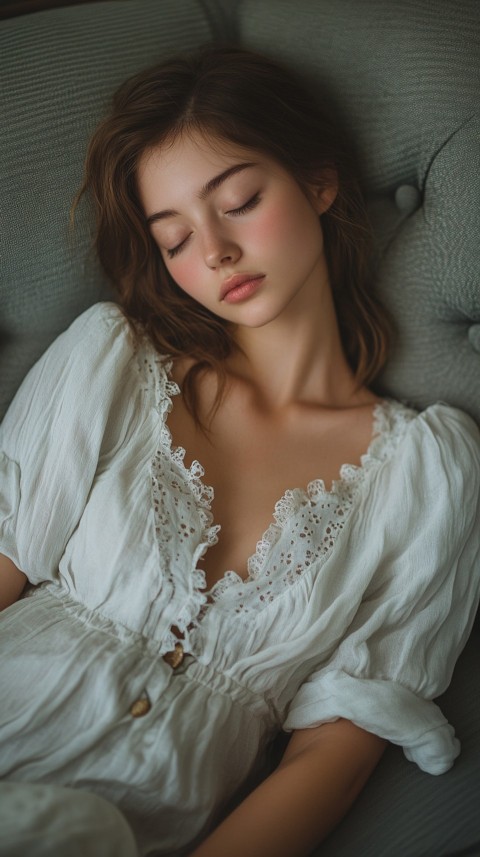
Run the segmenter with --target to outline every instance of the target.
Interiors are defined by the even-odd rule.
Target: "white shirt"
[[[455,662],[471,629],[480,589],[480,434],[470,417],[441,403],[419,413],[388,399],[376,407],[373,439],[360,467],[346,466],[329,493],[320,479],[286,492],[276,505],[273,522],[258,544],[245,582],[232,570],[207,593],[200,559],[219,536],[210,509],[213,490],[203,485],[201,464],[184,465],[184,449],[174,449],[167,424],[173,398],[180,390],[169,378],[169,366],[146,340],[135,343],[124,316],[114,303],[100,303],[87,310],[54,342],[26,378],[0,428],[0,549],[38,586],[0,615],[0,777],[25,782],[51,782],[99,792],[121,808],[135,831],[141,852],[182,853],[255,769],[267,740],[277,731],[303,728],[343,717],[403,747],[407,757],[434,775],[449,769],[460,749],[453,730],[432,700],[448,686]],[[174,648],[173,624],[184,632],[184,661],[176,670],[161,657]],[[142,717],[131,716],[131,706],[139,699],[147,710]]]

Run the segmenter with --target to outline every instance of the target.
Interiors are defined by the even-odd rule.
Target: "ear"
[[[336,198],[338,190],[338,179],[336,171],[333,169],[323,170],[318,184],[312,185],[310,187],[313,205],[318,214],[321,215],[328,210]]]

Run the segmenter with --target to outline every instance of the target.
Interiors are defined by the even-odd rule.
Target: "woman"
[[[134,833],[139,854],[306,855],[346,812],[379,761],[387,740],[397,743],[422,769],[435,774],[447,770],[460,750],[452,728],[431,700],[448,685],[455,660],[467,639],[478,600],[478,503],[480,476],[479,432],[467,416],[440,403],[421,413],[375,394],[372,386],[387,356],[388,324],[368,285],[369,234],[361,196],[344,143],[304,86],[270,60],[240,50],[210,50],[148,70],[125,84],[89,146],[84,187],[95,203],[98,254],[119,300],[91,307],[56,341],[30,373],[4,420],[0,547],[4,587],[2,687],[9,687],[1,711],[2,777],[25,793],[43,783],[98,794],[122,810]],[[261,783],[268,744],[282,729],[292,735],[280,763]],[[16,601],[27,580],[36,587]]]

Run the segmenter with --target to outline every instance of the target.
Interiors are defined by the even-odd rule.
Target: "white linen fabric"
[[[42,783],[27,783],[11,781],[0,783],[0,857],[139,857],[133,833],[117,808],[100,796],[88,792]]]
[[[431,774],[446,772],[459,752],[458,739],[432,699],[448,686],[456,659],[469,635],[479,597],[480,435],[467,415],[440,403],[420,413],[389,399],[376,406],[372,442],[359,467],[345,465],[329,492],[320,479],[285,492],[276,507],[272,524],[259,542],[245,582],[232,569],[207,593],[201,558],[220,535],[211,513],[212,490],[203,484],[201,464],[185,465],[185,451],[174,447],[166,421],[179,387],[170,380],[168,365],[145,339],[135,340],[119,307],[107,301],[87,309],[51,346],[25,379],[0,428],[0,550],[25,572],[33,588],[0,616],[0,778],[12,782],[55,784],[95,792],[120,807],[135,833],[140,853],[183,854],[259,764],[261,749],[279,729],[291,730],[345,717],[403,747],[407,757]],[[162,658],[177,642],[172,625],[184,633],[185,661],[175,670]],[[133,717],[130,707],[138,699],[146,700],[146,716]]]

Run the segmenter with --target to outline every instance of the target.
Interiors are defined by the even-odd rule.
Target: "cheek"
[[[252,241],[259,251],[267,251],[271,248],[276,253],[282,253],[282,249],[290,255],[293,247],[298,251],[307,249],[307,244],[312,250],[316,249],[320,250],[322,245],[322,235],[319,218],[303,200],[297,200],[297,204],[280,204],[270,206],[258,220],[252,233]]]
[[[259,249],[268,249],[270,245],[278,250],[282,245],[288,232],[288,219],[283,211],[274,205],[272,205],[262,213],[262,216],[257,219],[251,231],[251,237],[254,244],[258,245]]]
[[[192,257],[185,254],[185,257],[169,261],[165,263],[168,270],[171,276],[180,288],[181,288],[189,294],[195,297],[195,288],[201,281],[199,275],[198,264]]]

